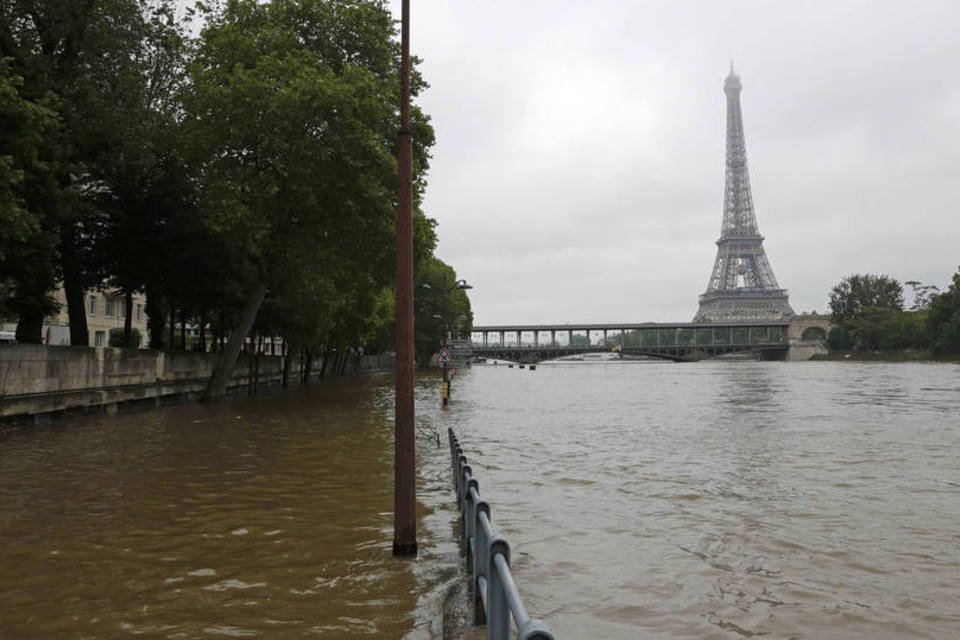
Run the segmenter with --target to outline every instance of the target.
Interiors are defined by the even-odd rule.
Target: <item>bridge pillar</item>
[[[539,335],[539,331],[535,329],[533,336],[533,343],[534,347],[538,347],[539,346],[538,341]]]
[[[604,329],[603,332],[603,343],[605,347],[607,345],[608,333],[606,329]]]
[[[557,346],[556,341],[556,333],[555,329],[550,331],[551,337],[551,347],[555,347]]]

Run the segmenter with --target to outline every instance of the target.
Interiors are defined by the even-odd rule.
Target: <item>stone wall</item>
[[[829,316],[816,314],[797,315],[791,320],[788,330],[788,338],[790,346],[787,358],[790,361],[798,361],[809,360],[815,355],[827,354],[827,350],[825,342],[818,340],[803,340],[803,333],[814,326],[823,330],[824,335],[828,334],[832,326]]]
[[[9,344],[0,346],[0,420],[6,420],[95,410],[114,411],[121,405],[146,402],[158,405],[165,400],[197,397],[204,389],[219,354],[166,352],[130,349]],[[260,385],[276,384],[281,382],[283,358],[279,356],[260,356],[258,380]],[[245,390],[249,381],[249,366],[255,359],[241,355],[231,379],[229,391]]]

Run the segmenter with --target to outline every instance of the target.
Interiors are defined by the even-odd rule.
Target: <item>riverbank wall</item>
[[[54,417],[100,411],[112,413],[127,405],[159,406],[178,401],[198,398],[203,391],[219,357],[216,353],[167,352],[131,349],[13,344],[0,346],[0,422],[34,421],[42,422]],[[241,354],[228,385],[228,393],[244,392],[254,384],[258,387],[282,384],[283,356]],[[296,380],[300,363],[291,362],[291,379]],[[319,358],[312,368],[318,372],[323,362]]]

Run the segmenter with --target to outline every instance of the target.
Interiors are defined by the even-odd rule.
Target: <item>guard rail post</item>
[[[496,535],[489,543],[488,585],[487,608],[487,634],[488,640],[509,640],[510,620],[510,609],[503,580],[502,563],[498,565],[497,558],[505,558],[507,570],[509,570],[510,546],[506,539]]]

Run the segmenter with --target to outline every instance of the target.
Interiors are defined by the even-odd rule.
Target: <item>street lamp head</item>
[[[465,279],[461,279],[455,283],[455,288],[467,290],[465,289],[473,289],[472,285],[468,284]]]
[[[433,288],[432,287],[429,283],[425,282],[422,282],[420,286],[421,288],[429,290]]]

